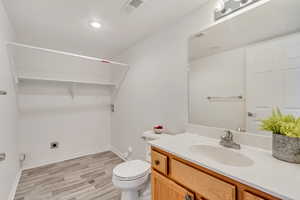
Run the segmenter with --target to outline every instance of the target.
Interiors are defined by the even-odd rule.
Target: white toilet
[[[112,179],[114,186],[122,190],[122,195],[121,200],[139,200],[139,191],[145,187],[149,181],[150,177],[149,175],[150,173],[150,169],[151,167],[149,163],[144,161],[138,160],[133,160],[131,161],[125,162],[117,166],[113,169],[113,179]]]
[[[122,192],[121,196],[121,200],[151,200],[151,195],[150,180],[151,168],[150,159],[151,161],[150,152],[150,147],[151,146],[147,145],[146,154],[146,161],[138,160],[134,160],[125,162],[118,165],[113,169],[113,176],[112,180],[115,187],[120,189]],[[169,135],[162,134],[160,135],[155,135],[151,132],[145,132],[142,138],[147,141],[158,139],[164,137],[168,137]]]

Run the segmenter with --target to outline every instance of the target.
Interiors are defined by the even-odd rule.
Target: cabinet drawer
[[[168,161],[167,163],[168,159],[167,156],[166,156],[162,154],[152,150],[151,155],[151,159],[152,167],[162,173],[166,175],[167,175],[168,169]]]
[[[236,200],[236,187],[228,183],[218,179],[203,172],[187,165],[183,163],[173,159],[171,159],[170,172],[170,176],[176,181],[195,192],[200,194],[204,199],[215,200]]]
[[[243,200],[267,200],[265,199],[250,193],[246,191],[243,191]]]

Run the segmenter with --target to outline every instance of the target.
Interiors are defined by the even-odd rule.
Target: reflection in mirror
[[[245,105],[244,96],[245,80],[244,73],[245,75],[244,58],[244,49],[238,49],[236,50],[230,51],[211,56],[205,57],[194,61],[190,63],[189,89],[190,91],[190,123],[204,125],[214,127],[219,127],[231,129],[241,128],[245,129]]]
[[[225,21],[216,24],[192,36],[189,41],[189,123],[212,127],[223,128],[254,133],[260,133],[260,120],[269,116],[274,107],[278,107],[285,113],[300,116],[300,92],[299,88],[300,82],[300,13],[297,9],[300,5],[300,1],[294,0],[279,1],[273,0]]]

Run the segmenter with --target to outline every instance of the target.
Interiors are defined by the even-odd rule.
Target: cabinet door
[[[170,170],[170,177],[177,182],[181,184],[187,188],[198,193],[203,196],[202,199],[215,200],[236,200],[236,186],[228,183],[220,179],[214,177],[206,173],[192,167],[182,162],[178,161],[174,159],[171,159]]]
[[[152,173],[152,200],[194,200],[194,195],[184,188],[178,185],[172,181],[165,177],[161,175],[157,172],[153,170]]]

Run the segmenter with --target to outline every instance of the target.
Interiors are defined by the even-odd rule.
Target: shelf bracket
[[[111,104],[111,112],[115,112],[115,104]]]
[[[74,95],[75,97],[74,92],[74,83],[71,83],[71,84],[68,89],[69,92],[72,99],[74,99]]]

